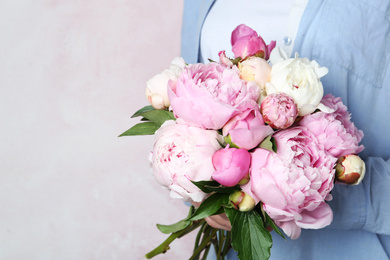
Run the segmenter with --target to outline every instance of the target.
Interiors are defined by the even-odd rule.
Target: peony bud
[[[282,93],[275,93],[269,95],[264,98],[261,104],[261,112],[263,116],[264,122],[271,126],[272,128],[277,129],[284,129],[290,127],[294,122],[297,117],[298,111],[297,106],[294,102],[293,98],[286,94]]]
[[[229,145],[225,149],[221,149],[214,153],[212,160],[215,170],[212,175],[212,178],[221,184],[228,187],[232,187],[238,184],[242,179],[247,178],[249,171],[251,156],[247,150],[243,149],[229,148]]]
[[[256,205],[255,201],[251,196],[246,193],[242,191],[238,191],[233,193],[229,197],[231,205],[236,209],[243,212],[252,210],[255,206]]]
[[[259,56],[267,60],[268,60],[270,52],[271,52],[277,43],[273,41],[268,45],[266,45],[263,39],[258,35],[256,31],[249,27],[243,24],[241,24],[234,29],[231,36],[232,51],[236,58],[240,57],[244,59],[249,56]]]
[[[336,180],[342,183],[354,185],[356,185],[360,183],[364,177],[365,173],[365,165],[364,161],[357,155],[351,154],[339,158],[337,162],[336,168]]]
[[[255,57],[251,57],[243,61],[238,63],[238,66],[240,71],[240,75],[241,79],[248,81],[254,81],[260,86],[261,90],[265,90],[265,84],[270,81],[271,69],[271,67],[266,60],[261,58]]]

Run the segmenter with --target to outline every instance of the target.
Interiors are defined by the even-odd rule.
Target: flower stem
[[[226,238],[225,235],[225,231],[221,230],[219,230],[219,240],[217,252],[217,258],[215,259],[219,260],[221,257],[223,253],[223,249],[222,248]]]
[[[208,247],[210,242],[216,234],[218,230],[219,229],[213,229],[210,235],[205,239],[202,242],[199,246],[199,247],[195,249],[194,253],[189,260],[193,260],[196,259],[196,258],[207,245]]]
[[[226,256],[228,252],[231,247],[231,231],[227,231],[226,234],[225,241],[226,239],[222,252],[224,253],[221,253],[225,256]]]
[[[203,220],[199,221],[195,221],[190,225],[184,229],[177,232],[171,234],[166,240],[153,250],[146,254],[145,257],[148,259],[150,259],[159,254],[160,254],[164,253],[170,249],[170,245],[176,238],[180,238],[185,235],[191,232],[197,228],[205,222],[206,221]]]

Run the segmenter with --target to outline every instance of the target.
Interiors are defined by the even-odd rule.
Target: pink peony
[[[315,136],[302,127],[295,127],[280,131],[274,135],[278,149],[277,153],[272,152],[261,148],[255,150],[252,154],[251,170],[249,183],[243,186],[243,191],[247,193],[254,198],[256,202],[262,202],[264,210],[287,235],[294,239],[300,236],[301,228],[310,229],[317,229],[325,227],[331,223],[333,216],[332,209],[324,202],[331,199],[330,191],[333,189],[335,172],[333,168],[337,159],[326,154],[322,149],[321,145],[317,141]]]
[[[227,67],[231,68],[233,66],[233,62],[227,57],[225,51],[220,51],[218,54],[220,60],[220,64],[221,64]]]
[[[259,110],[258,105],[252,109],[249,109],[235,116],[230,120],[227,123],[223,128],[223,135],[225,136],[229,135],[231,141],[237,146],[249,150],[254,148],[261,143],[264,138],[273,133],[273,131],[271,127],[264,124],[264,122]]]
[[[217,140],[222,141],[221,136],[215,131],[207,130],[178,123],[174,121],[166,121],[159,130],[155,133],[155,142],[153,152],[151,155],[151,160],[154,176],[159,183],[170,190],[170,196],[173,198],[180,198],[186,201],[190,201],[201,202],[207,195],[197,188],[191,181],[211,180],[211,175],[214,171],[212,160],[212,156],[217,150],[221,148]]]
[[[259,87],[253,82],[246,82],[240,79],[238,67],[229,68],[215,62],[207,64],[198,64],[190,65],[184,68],[180,76],[176,82],[171,81],[168,90],[168,95],[171,102],[171,107],[176,117],[184,119],[188,124],[207,129],[221,129],[231,117],[251,107],[256,106],[256,102],[259,96]]]
[[[297,106],[294,102],[293,98],[288,95],[284,93],[275,93],[269,95],[264,98],[261,104],[261,112],[263,116],[265,122],[273,128],[278,129],[284,129],[290,127],[294,122],[298,114]]]
[[[324,146],[325,150],[336,158],[350,154],[355,154],[361,152],[364,148],[361,144],[359,147],[359,143],[363,137],[363,132],[357,129],[351,121],[350,115],[347,111],[347,109],[342,103],[340,98],[336,98],[327,94],[321,102],[322,103],[335,111],[333,113],[319,112],[304,117],[299,121],[299,125],[304,126],[316,136],[320,144]]]
[[[262,57],[268,61],[269,55],[277,42],[273,41],[268,45],[266,45],[263,39],[258,35],[256,31],[245,25],[241,24],[234,29],[231,36],[231,40],[232,50],[236,58],[240,57],[244,59],[249,56],[258,55],[262,54]]]
[[[335,97],[331,94],[327,94],[322,98],[321,103],[326,106],[335,111],[332,113],[335,115],[337,120],[341,121],[342,125],[345,127],[346,131],[357,138],[358,142],[360,142],[364,136],[363,131],[357,129],[354,124],[351,120],[351,115],[348,111],[346,106],[342,103],[342,101],[340,97]]]
[[[227,148],[219,150],[213,155],[212,160],[215,170],[212,175],[212,178],[221,184],[228,187],[232,187],[236,185],[244,178],[249,174],[249,170],[251,158],[250,154],[247,150],[243,149],[239,149],[226,147]]]

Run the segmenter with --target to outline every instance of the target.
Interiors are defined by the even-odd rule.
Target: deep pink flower
[[[259,145],[264,138],[273,133],[272,127],[265,125],[261,114],[258,105],[252,109],[249,109],[235,116],[230,120],[227,123],[223,128],[223,135],[225,136],[229,135],[232,142],[240,148],[244,148],[248,150],[252,149]]]
[[[264,209],[267,213],[284,232],[293,239],[299,238],[301,228],[312,229],[323,228],[331,223],[333,216],[332,209],[324,202],[331,199],[330,191],[333,189],[335,172],[333,168],[337,159],[327,154],[322,150],[322,146],[318,143],[315,136],[302,127],[295,127],[279,131],[274,136],[278,149],[277,153],[272,152],[261,148],[255,150],[252,154],[250,180],[248,184],[242,186],[243,190],[254,198],[256,202],[262,202]]]
[[[266,45],[263,39],[258,35],[256,31],[245,25],[241,24],[234,29],[232,33],[231,38],[232,50],[236,58],[240,57],[243,59],[247,57],[262,53],[264,59],[268,60],[270,53],[275,46],[277,42],[273,41],[268,45]]]
[[[253,82],[247,82],[239,78],[239,71],[237,67],[229,68],[217,63],[214,62],[206,64],[196,64],[185,67],[182,71],[180,76],[176,82],[169,81],[168,94],[174,114],[177,118],[181,118],[189,124],[195,126],[207,129],[221,129],[231,117],[251,107],[255,106],[260,93],[258,86]]]
[[[264,121],[273,128],[278,129],[284,129],[290,127],[294,122],[298,114],[298,110],[293,98],[288,95],[284,93],[274,93],[269,95],[264,98],[261,104],[261,112],[263,116]]]
[[[221,184],[228,187],[232,187],[236,185],[244,178],[249,174],[249,170],[251,158],[250,154],[247,150],[243,149],[239,149],[226,147],[225,149],[221,149],[214,153],[212,160],[215,170],[212,175],[212,178]]]

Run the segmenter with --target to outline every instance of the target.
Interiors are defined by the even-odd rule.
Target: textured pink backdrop
[[[167,237],[154,228],[156,223],[170,224],[185,216],[188,208],[180,201],[170,199],[167,192],[155,182],[149,170],[147,158],[153,137],[130,137],[116,138],[119,134],[138,121],[129,118],[132,112],[146,104],[144,93],[146,80],[168,67],[172,58],[179,54],[180,33],[182,6],[182,0],[149,0],[145,1],[127,0],[63,0],[10,0],[0,2],[0,226],[0,259],[143,259],[144,254]],[[184,238],[173,244],[171,253],[154,259],[187,259],[192,249],[192,240]]]

